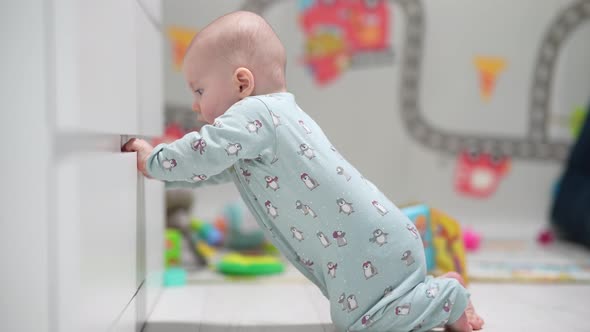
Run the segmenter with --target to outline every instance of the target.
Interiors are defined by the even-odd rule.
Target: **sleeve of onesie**
[[[214,125],[204,125],[199,132],[192,132],[170,144],[160,144],[154,148],[146,163],[146,169],[151,177],[168,182],[177,181],[183,181],[196,184],[219,175],[230,167],[240,159],[254,159],[260,157],[270,156],[274,150],[275,130],[270,111],[262,100],[254,97],[248,97],[230,107],[225,113],[217,118]]]
[[[206,180],[202,180],[197,182],[177,181],[170,181],[166,182],[166,188],[169,189],[181,188],[188,189],[192,189],[201,187],[205,186],[221,184],[231,182],[232,180],[231,173],[230,175],[231,169],[229,168],[223,171],[219,174],[212,176],[208,177]]]

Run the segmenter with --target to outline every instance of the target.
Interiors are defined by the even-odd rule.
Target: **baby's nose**
[[[200,113],[201,109],[200,111],[200,107],[198,103],[194,102],[192,105],[192,110],[197,113]]]

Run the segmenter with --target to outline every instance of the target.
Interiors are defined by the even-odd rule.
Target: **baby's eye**
[[[203,89],[196,89],[195,92],[196,93],[202,96],[203,94]]]

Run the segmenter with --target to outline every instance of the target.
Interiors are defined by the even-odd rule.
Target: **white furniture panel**
[[[164,189],[164,183],[153,180],[145,180],[144,190],[145,194],[145,242],[146,274],[143,289],[146,293],[145,301],[147,316],[151,313],[162,289],[164,264],[164,230],[165,226]]]
[[[2,158],[0,177],[0,256],[1,265],[0,331],[25,331],[48,332],[51,310],[47,304],[51,296],[49,270],[50,261],[47,251],[51,229],[45,217],[50,213],[51,205],[47,195],[50,189],[46,174],[50,164],[50,131],[46,124],[48,109],[47,103],[48,87],[43,84],[46,80],[46,52],[44,44],[46,21],[44,7],[36,1],[0,1],[0,38],[2,45],[0,56],[0,87],[2,98],[2,110],[0,114],[0,148],[6,153]]]
[[[160,21],[161,13],[160,0],[142,0],[143,8],[136,1],[136,23],[137,45],[136,55],[137,63],[137,77],[139,124],[139,135],[158,136],[162,134],[163,130],[163,96],[162,77],[163,73],[162,62],[162,40],[164,37],[149,17],[151,17],[155,20]]]
[[[95,156],[87,156],[80,161],[80,168],[81,248],[81,278],[83,290],[82,295],[82,315],[85,327],[82,331],[104,331],[103,324],[111,322],[131,299],[136,290],[136,231],[137,227],[136,168],[136,154],[103,154]]]
[[[137,275],[136,265],[137,257],[136,235],[137,231],[137,179],[135,154],[105,153],[77,154],[63,160],[57,166],[58,206],[57,218],[59,230],[58,271],[59,288],[61,295],[59,302],[60,331],[105,331],[112,325],[135,294]]]
[[[137,41],[135,20],[136,2],[132,0],[112,0],[94,1],[56,0],[53,7],[54,19],[56,32],[55,36],[57,99],[57,125],[59,129],[114,133],[138,133],[136,45]]]
[[[113,328],[108,331],[110,332],[137,332],[141,326],[137,321],[137,301],[134,299],[125,310],[120,317],[118,321],[114,324]]]

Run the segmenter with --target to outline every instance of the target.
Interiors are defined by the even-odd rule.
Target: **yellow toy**
[[[462,276],[466,283],[468,283],[465,248],[460,225],[456,220],[437,209],[431,207],[431,225],[433,232],[433,244],[434,244],[436,267],[435,274],[443,274],[454,270]]]

